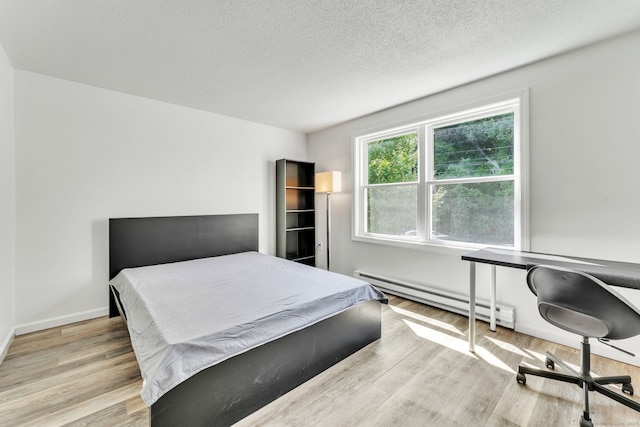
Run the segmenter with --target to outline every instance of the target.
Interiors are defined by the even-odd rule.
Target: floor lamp
[[[316,180],[316,193],[326,193],[326,233],[327,231],[326,240],[327,270],[330,270],[330,233],[331,227],[330,204],[330,197],[332,193],[341,191],[341,172],[337,171],[318,172],[315,176]]]

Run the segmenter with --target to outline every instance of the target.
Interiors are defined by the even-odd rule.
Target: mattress
[[[357,279],[255,252],[245,253],[123,270],[108,283],[119,292],[122,305],[127,315],[127,326],[144,381],[141,395],[146,404],[151,405],[169,390],[200,371],[234,356],[335,315],[361,302],[373,300],[387,301],[384,294],[368,283]]]

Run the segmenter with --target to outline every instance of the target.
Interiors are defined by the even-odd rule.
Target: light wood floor
[[[478,349],[475,357],[466,351],[466,318],[392,296],[390,306],[383,306],[383,335],[381,339],[241,421],[236,426],[467,426],[577,426],[582,409],[582,392],[576,386],[528,376],[526,387],[516,383],[515,372],[520,361],[543,367],[544,352],[550,350],[571,363],[578,364],[579,351],[500,328],[494,333],[489,332],[486,323],[478,322]],[[96,426],[147,426],[150,413],[138,396],[142,379],[122,320],[102,318],[17,337],[0,367],[0,426],[45,425]],[[591,415],[595,425],[623,426],[640,425],[640,414],[593,392],[591,396]],[[630,374],[640,395],[640,369],[599,357],[593,357],[592,368],[598,375]]]

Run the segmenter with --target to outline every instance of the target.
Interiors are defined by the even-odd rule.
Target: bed
[[[384,302],[384,294],[377,298],[356,300],[334,312],[321,312],[309,325],[295,324],[288,330],[264,338],[260,328],[250,322],[259,339],[245,349],[230,355],[216,356],[219,360],[201,369],[193,369],[196,373],[178,384],[164,389],[159,393],[148,393],[143,386],[143,399],[151,403],[151,422],[152,426],[189,425],[231,425],[372,342],[380,338],[380,301]],[[147,354],[143,344],[148,338],[139,339],[139,324],[163,323],[159,319],[141,320],[137,306],[131,296],[133,291],[123,288],[123,278],[152,273],[159,278],[176,276],[180,279],[161,284],[164,290],[155,294],[172,293],[171,299],[177,306],[184,305],[182,289],[171,289],[172,283],[180,283],[191,269],[206,271],[226,265],[226,286],[236,286],[240,270],[246,261],[262,269],[249,274],[249,283],[255,284],[256,292],[244,290],[244,294],[256,294],[254,298],[265,307],[270,293],[284,295],[274,287],[273,291],[260,293],[256,282],[279,282],[284,270],[293,269],[294,280],[323,283],[330,288],[345,280],[345,286],[355,285],[354,279],[258,253],[258,214],[109,219],[110,282],[109,291],[111,316],[122,315],[128,326],[138,361]],[[194,320],[193,324],[186,323],[174,329],[200,329],[207,323],[223,324],[222,319],[211,322]],[[289,324],[300,316],[286,311],[287,322],[274,315],[258,315],[259,319],[274,318],[276,323]],[[179,344],[192,349],[200,348],[199,342],[191,342],[187,340]],[[326,306],[324,300],[320,303],[308,303],[306,309]],[[200,355],[216,354],[216,350],[200,349]],[[167,365],[170,369],[181,364],[177,359]],[[169,311],[164,305],[161,310],[153,308],[148,312]],[[228,341],[223,346],[232,347],[236,341]],[[249,310],[230,309],[230,313]],[[177,309],[173,315],[178,316],[183,309]],[[188,312],[195,319],[199,318],[196,313]],[[146,287],[147,276],[141,276]],[[220,337],[216,336],[209,341],[218,341]],[[189,336],[201,336],[191,331]]]

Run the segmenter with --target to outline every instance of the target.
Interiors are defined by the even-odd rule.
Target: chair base
[[[540,369],[527,367],[522,365],[518,366],[517,382],[521,384],[526,384],[526,375],[531,375],[550,379],[574,384],[584,390],[584,411],[580,421],[580,427],[589,427],[593,426],[589,413],[588,395],[589,391],[594,391],[606,396],[630,408],[640,412],[640,403],[628,398],[605,387],[606,384],[621,384],[623,393],[627,393],[633,396],[633,389],[630,376],[626,375],[622,376],[613,376],[593,378],[590,375],[590,351],[588,341],[586,338],[582,344],[582,356],[581,373],[576,371],[555,355],[549,352],[546,353],[547,357],[545,364],[547,368],[554,369],[557,364],[569,373],[567,374]]]

